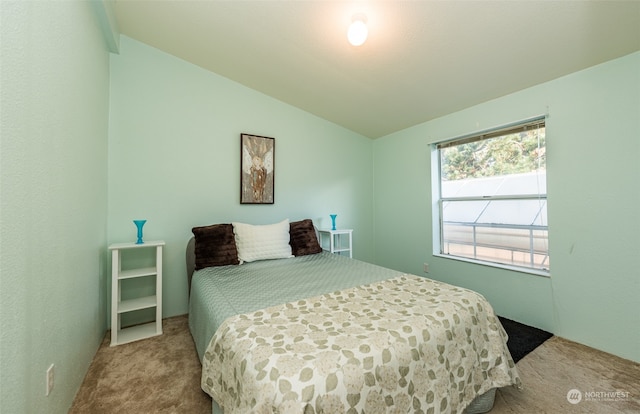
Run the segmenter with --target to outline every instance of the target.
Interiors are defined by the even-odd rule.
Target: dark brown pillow
[[[231,265],[235,265],[239,264],[238,254],[236,246],[232,224],[217,224],[212,226],[195,227],[191,230],[195,237],[195,269],[197,270],[208,267]]]
[[[321,253],[322,249],[318,242],[315,230],[311,219],[306,219],[304,220],[290,223],[290,244],[292,248],[292,254],[295,256],[300,256]]]

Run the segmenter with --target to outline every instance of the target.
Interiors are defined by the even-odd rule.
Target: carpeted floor
[[[489,414],[536,414],[540,413],[557,414],[640,414],[640,364],[611,355],[565,339],[554,336],[545,342],[516,364],[523,384],[521,391],[511,387],[502,388],[497,391],[494,406]],[[579,396],[580,400],[575,399],[569,402],[569,395]]]
[[[200,388],[200,365],[188,327],[187,315],[163,320],[163,335],[115,347],[109,347],[109,331],[100,347],[70,410],[70,414],[145,413],[207,414],[211,412],[211,400]],[[541,344],[516,364],[524,385],[522,391],[509,386],[498,390],[491,414],[568,413],[592,414],[609,413],[640,413],[640,364],[630,361],[557,337],[546,340],[538,338]],[[534,332],[519,324],[505,328],[512,338],[517,338],[515,332]],[[582,400],[575,404],[568,402],[567,394],[577,389]]]
[[[186,315],[163,320],[163,335],[110,348],[110,331],[106,334],[69,412],[73,414],[96,414],[119,413],[127,414],[158,413],[184,413],[195,414],[211,412],[211,398],[200,389],[201,366],[198,359],[194,343],[188,329],[188,320]]]

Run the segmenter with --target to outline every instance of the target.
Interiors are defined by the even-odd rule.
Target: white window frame
[[[538,116],[490,129],[449,139],[431,144],[432,185],[433,255],[440,257],[466,262],[511,270],[537,275],[549,277],[550,273],[548,263],[546,268],[538,268],[490,261],[467,256],[461,256],[444,253],[443,218],[443,206],[445,202],[468,201],[511,200],[530,200],[547,201],[547,194],[523,194],[504,196],[483,195],[476,197],[442,197],[441,162],[440,149],[449,146],[462,144],[505,135],[512,131],[542,124],[546,127],[545,116]],[[503,227],[508,229],[525,228],[531,231],[546,231],[548,243],[548,223],[543,226],[493,225],[483,226],[495,228]],[[533,253],[533,240],[530,240],[530,247]],[[475,233],[476,225],[469,223]],[[476,245],[474,240],[473,247],[475,253]]]

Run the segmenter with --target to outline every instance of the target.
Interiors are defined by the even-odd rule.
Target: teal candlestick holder
[[[143,227],[147,220],[133,220],[133,221],[137,228],[137,239],[136,244],[143,244]]]

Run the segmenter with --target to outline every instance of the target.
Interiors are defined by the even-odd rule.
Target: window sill
[[[458,256],[447,255],[438,253],[434,253],[433,256],[436,257],[453,260],[474,264],[502,269],[516,272],[530,274],[532,275],[550,278],[551,276],[549,271],[535,269],[531,269],[523,267],[490,262],[477,260]]]

